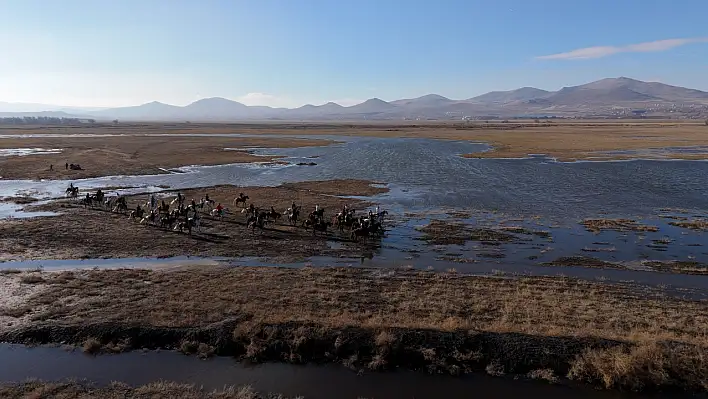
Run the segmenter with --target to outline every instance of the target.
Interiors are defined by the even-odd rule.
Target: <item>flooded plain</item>
[[[708,248],[704,247],[704,231],[677,226],[676,220],[695,221],[708,219],[705,207],[708,203],[708,162],[689,161],[557,162],[540,154],[523,159],[467,159],[458,155],[488,150],[488,145],[467,142],[423,139],[314,136],[319,139],[337,140],[336,144],[327,147],[273,148],[249,148],[256,155],[279,155],[286,164],[264,163],[211,166],[187,166],[169,170],[169,174],[142,176],[112,176],[74,181],[82,190],[103,187],[127,187],[108,192],[124,194],[227,184],[243,186],[273,186],[289,182],[337,179],[361,179],[386,183],[389,191],[372,199],[391,213],[393,223],[380,246],[374,246],[366,258],[397,265],[444,270],[453,267],[467,272],[513,264],[514,268],[543,265],[560,258],[585,257],[619,264],[618,269],[652,271],[644,263],[676,261],[705,262],[708,258]],[[495,245],[472,241],[457,245],[428,245],[418,230],[432,221],[453,220],[473,226],[506,230],[515,238]],[[0,196],[26,196],[36,198],[60,197],[68,183],[64,181],[6,181],[1,183]],[[625,218],[656,227],[656,231],[590,231],[580,224],[585,218]],[[18,206],[6,204],[0,211],[0,217],[21,216]]]

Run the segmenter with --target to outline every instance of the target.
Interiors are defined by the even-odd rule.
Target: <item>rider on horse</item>
[[[219,203],[216,208],[217,212],[219,216],[223,216],[223,210],[224,210],[223,206]]]

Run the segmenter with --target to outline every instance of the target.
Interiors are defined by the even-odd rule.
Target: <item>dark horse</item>
[[[234,199],[234,205],[239,205],[237,204],[242,203],[244,208],[246,207],[246,202],[249,198],[249,196],[245,195],[243,194],[245,193],[240,193],[238,197]]]
[[[69,197],[75,198],[78,197],[79,189],[78,187],[72,185],[66,189],[65,192],[66,196]]]

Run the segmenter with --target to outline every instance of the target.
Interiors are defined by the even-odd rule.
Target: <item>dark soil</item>
[[[18,259],[61,259],[139,257],[166,257],[187,255],[236,257],[247,256],[301,259],[312,256],[360,256],[367,246],[351,242],[347,234],[341,234],[332,228],[326,236],[320,233],[314,236],[311,229],[307,230],[300,225],[291,227],[284,216],[277,222],[256,230],[246,228],[246,216],[240,212],[241,208],[233,206],[233,201],[241,191],[250,197],[248,203],[269,211],[272,205],[281,214],[294,202],[303,209],[299,223],[318,205],[325,210],[325,217],[330,218],[345,205],[363,210],[369,203],[361,200],[340,198],[333,195],[366,195],[385,192],[386,189],[370,187],[369,182],[337,180],[332,182],[307,182],[302,189],[297,183],[279,187],[246,187],[224,186],[185,190],[180,191],[190,202],[193,198],[197,202],[206,195],[230,209],[223,220],[211,218],[206,208],[202,220],[201,232],[193,231],[192,235],[132,221],[124,214],[113,213],[101,208],[86,208],[72,200],[55,201],[32,209],[60,212],[59,216],[6,221],[0,225],[0,260]],[[148,202],[147,194],[128,198],[129,209]],[[328,247],[327,240],[341,241],[345,246],[341,249],[333,250]],[[167,203],[178,194],[174,191]],[[369,244],[376,245],[372,239]]]

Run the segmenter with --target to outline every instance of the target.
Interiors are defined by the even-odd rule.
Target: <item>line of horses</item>
[[[193,230],[201,232],[201,222],[202,214],[208,214],[212,219],[221,221],[231,212],[206,195],[198,203],[193,199],[188,203],[185,197],[180,193],[168,203],[163,199],[159,202],[154,194],[143,204],[139,204],[133,209],[129,209],[125,196],[107,196],[101,189],[79,198],[78,188],[72,184],[66,190],[67,197],[76,198],[84,207],[99,208],[116,213],[127,214],[129,218],[140,223],[192,234]],[[242,192],[232,201],[235,206],[241,205],[240,213],[245,215],[246,227],[251,229],[255,233],[256,229],[265,230],[269,224],[275,224],[284,218],[291,227],[299,226],[307,230],[312,229],[313,236],[319,233],[326,235],[330,228],[336,227],[340,234],[348,234],[350,240],[367,242],[371,238],[381,238],[385,235],[384,220],[388,213],[387,211],[370,211],[359,214],[345,205],[340,211],[329,218],[325,218],[325,209],[318,206],[301,219],[302,207],[294,203],[282,213],[277,211],[271,206],[268,210],[257,207],[252,203],[246,207],[249,197]]]

